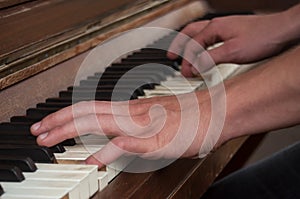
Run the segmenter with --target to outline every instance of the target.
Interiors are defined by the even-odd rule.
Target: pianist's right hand
[[[129,101],[129,112],[127,102],[104,102],[100,101],[82,102],[63,109],[46,117],[40,122],[32,126],[31,130],[33,134],[38,136],[37,140],[38,144],[50,147],[67,139],[90,133],[98,135],[107,135],[116,136],[110,142],[97,153],[90,157],[86,162],[92,164],[96,164],[101,167],[113,161],[123,154],[137,154],[142,157],[154,159],[163,158],[193,157],[198,155],[208,128],[211,110],[209,93],[204,91],[182,95],[180,105],[178,101],[178,96],[173,96],[159,97]],[[208,140],[207,145],[203,148],[209,152],[214,146],[214,141]],[[198,101],[191,100],[194,96]],[[201,112],[196,112],[198,107]]]
[[[216,64],[223,63],[232,63],[243,64],[258,61],[278,53],[290,42],[296,39],[299,39],[300,14],[300,4],[286,11],[278,13],[266,15],[232,16],[218,18],[208,21],[202,21],[191,23],[182,30],[182,33],[188,36],[198,43],[204,48],[200,50],[192,41],[179,35],[175,38],[170,47],[170,51],[182,54],[184,58],[188,58],[188,60],[193,60],[193,63],[189,63],[185,59],[182,63],[182,74],[185,76],[190,77],[199,73],[208,70],[212,64],[206,53],[201,53],[209,47],[219,42],[224,42],[221,46],[211,49],[207,51]],[[169,52],[168,57],[172,59],[176,59],[177,55]],[[200,67],[197,71],[192,65]]]

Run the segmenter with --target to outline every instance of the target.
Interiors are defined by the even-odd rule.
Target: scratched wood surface
[[[0,90],[49,68],[56,64],[66,60],[90,49],[107,39],[123,31],[138,27],[167,13],[188,4],[189,0],[157,1],[159,0],[144,2],[144,0],[140,1],[135,1],[133,6],[129,7],[106,17],[101,18],[102,15],[94,14],[98,21],[96,22],[86,17],[83,25],[78,23],[79,17],[72,18],[74,22],[72,28],[68,28],[72,21],[62,18],[52,18],[50,13],[44,16],[49,16],[54,21],[52,25],[55,27],[56,31],[47,29],[53,29],[49,23],[53,21],[46,20],[47,23],[43,23],[40,27],[35,29],[31,28],[26,28],[24,35],[29,34],[23,39],[12,40],[8,33],[0,34],[0,41],[8,39],[11,41],[0,42],[0,48],[2,51],[2,55],[0,55],[0,60],[2,60],[2,64],[0,68]],[[70,12],[80,13],[81,9],[77,7],[77,12],[74,11],[74,6],[72,1],[72,8]],[[91,0],[90,4],[94,3],[95,8],[100,1],[96,0]],[[37,40],[42,36],[43,31],[47,37],[41,40]],[[32,42],[30,34],[34,34],[36,39]],[[12,26],[13,21],[7,24],[13,29],[17,26]],[[48,33],[56,32],[54,36],[49,37]],[[59,33],[58,27],[64,28],[63,32]],[[61,26],[56,23],[61,20],[63,22]],[[37,7],[40,9],[46,5],[41,5]],[[30,42],[26,48],[25,41]],[[79,1],[79,6],[85,1]],[[22,24],[23,28],[27,25]],[[31,18],[32,14],[27,17]],[[12,32],[20,32],[15,30]],[[19,44],[22,47],[18,48]],[[99,22],[99,15],[101,20]],[[0,21],[7,19],[0,19]],[[60,14],[64,17],[63,13]],[[35,31],[40,33],[34,33]]]
[[[145,173],[129,173],[123,172],[118,176],[103,190],[95,195],[92,199],[127,198],[135,199],[144,198],[162,199],[160,198],[187,199],[199,199],[213,182],[227,164],[243,144],[249,137],[241,137],[227,143],[213,153],[202,159],[180,159],[166,167],[159,170]]]

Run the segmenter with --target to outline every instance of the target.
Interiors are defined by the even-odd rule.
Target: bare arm
[[[264,132],[293,125],[300,123],[300,64],[300,47],[299,47],[278,57],[251,71],[226,82],[227,98],[227,121],[225,126],[221,143],[229,139],[244,135],[249,135],[257,133]]]

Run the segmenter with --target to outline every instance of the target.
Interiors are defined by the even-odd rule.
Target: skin
[[[213,59],[216,64],[225,63],[233,63],[242,64],[249,63],[261,60],[279,53],[290,43],[299,38],[299,28],[300,24],[299,20],[294,20],[300,18],[300,6],[298,5],[289,10],[279,13],[264,15],[234,16],[216,18],[212,20],[202,21],[189,24],[181,32],[192,38],[190,40],[179,35],[175,38],[170,47],[170,50],[177,53],[190,58],[189,60],[194,60],[194,63],[190,63],[185,60],[182,63],[182,74],[187,77],[191,77],[207,70],[212,67],[207,54]],[[212,45],[219,42],[223,42],[223,45],[213,49],[207,49]],[[168,53],[168,58],[175,59],[179,56],[173,53]],[[192,39],[198,42],[204,49],[201,49],[193,44]],[[202,65],[202,67],[197,70],[192,65]],[[202,53],[205,48],[208,53]]]
[[[211,101],[208,89],[190,94],[185,94],[179,96],[185,106],[179,106],[178,96],[161,97],[123,102],[82,102],[63,109],[46,117],[31,127],[32,134],[38,136],[37,143],[44,146],[51,146],[64,140],[88,133],[111,135],[115,137],[104,148],[86,160],[87,164],[96,164],[100,167],[111,162],[123,154],[137,153],[146,158],[194,157],[198,155],[200,148],[209,143],[203,143],[211,118]],[[226,93],[226,116],[221,135],[216,145],[208,146],[210,148],[216,148],[229,140],[240,136],[258,133],[294,125],[300,123],[300,81],[299,77],[300,71],[300,47],[297,47],[246,73],[224,82]],[[277,14],[265,16],[226,17],[217,20],[202,22],[196,22],[182,31],[195,39],[200,43],[210,44],[222,40],[225,44],[209,52],[217,63],[228,62],[244,63],[259,60],[277,53],[289,42],[297,38],[300,28],[296,25],[286,24],[288,28],[277,34],[278,26],[286,23],[282,21],[276,21]],[[199,121],[192,117],[188,118],[187,122],[191,122],[198,127],[194,139],[188,147],[183,143],[175,139],[175,145],[173,141],[179,128],[178,123],[173,121],[180,121],[181,115],[185,113],[193,113],[195,109],[192,99],[192,95],[196,95],[200,116]],[[281,14],[284,21],[299,14],[299,5]],[[188,41],[184,41],[184,45],[177,37],[170,48],[184,49],[184,53],[189,50]],[[180,133],[181,138],[189,139],[192,134],[187,125]],[[182,73],[187,76],[192,76],[191,67],[184,63]],[[178,148],[185,148],[183,153],[178,152]],[[270,41],[264,38],[271,35]],[[215,24],[211,30],[210,26],[213,22]],[[285,35],[290,39],[281,39]],[[174,54],[167,54],[174,59]]]

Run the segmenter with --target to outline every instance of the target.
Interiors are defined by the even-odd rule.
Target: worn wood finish
[[[110,29],[106,29],[103,33],[89,40],[85,43],[56,55],[48,58],[14,74],[8,76],[4,79],[0,80],[0,84],[9,85],[13,82],[19,81],[23,79],[23,81],[6,88],[0,91],[0,104],[1,110],[0,121],[7,121],[11,117],[15,115],[23,115],[26,109],[32,107],[36,104],[43,101],[47,98],[57,96],[59,91],[73,85],[78,69],[88,53],[78,54],[81,52],[85,51],[101,42],[122,31],[142,25],[164,27],[172,29],[175,29],[185,24],[189,21],[205,14],[206,10],[205,6],[198,2],[194,2],[190,4],[185,4],[186,0],[181,1],[174,1],[174,3],[160,7],[146,14],[136,18],[135,20],[129,20],[128,23],[120,24]]]
[[[207,189],[212,183],[248,137],[242,137],[228,142],[216,151],[203,159],[181,159],[164,168],[157,171],[138,174],[123,172],[102,191],[96,194],[92,199],[115,198],[176,198],[180,199],[187,198],[191,199],[196,198],[200,198],[200,196],[204,194]]]
[[[0,9],[6,8],[8,7],[17,6],[17,5],[27,2],[32,1],[34,0],[1,0],[0,3]]]
[[[132,8],[120,14],[115,14],[113,18],[109,17],[102,20],[101,25],[92,27],[92,31],[85,31],[81,34],[77,33],[78,34],[68,39],[61,35],[60,39],[64,38],[64,40],[42,50],[24,57],[17,56],[18,59],[9,64],[7,64],[1,69],[3,70],[0,76],[0,90],[22,80],[49,68],[56,64],[68,59],[96,46],[105,40],[123,31],[138,27],[146,23],[175,9],[183,6],[189,2],[189,0],[174,0],[174,1],[162,4],[162,2],[155,1],[143,6],[137,10],[142,11],[132,15],[134,12]],[[154,5],[159,6],[154,10]],[[48,40],[52,41],[49,38],[46,43],[49,44]],[[127,19],[122,19],[125,15]],[[35,46],[35,50],[40,48]],[[29,48],[25,48],[26,52]]]
[[[233,12],[254,11],[260,11],[265,13],[267,12],[271,12],[284,10],[294,5],[299,3],[299,1],[297,0],[284,0],[286,1],[278,0],[253,0],[249,1],[231,0],[224,1],[214,0],[207,0],[207,1],[211,7],[215,10],[219,12]]]

